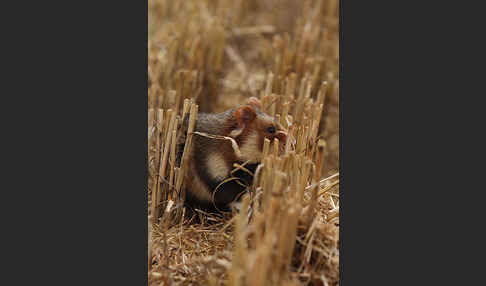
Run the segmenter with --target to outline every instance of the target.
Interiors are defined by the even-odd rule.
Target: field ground
[[[149,188],[148,192],[149,212],[149,285],[338,285],[339,275],[339,29],[338,1],[326,0],[187,0],[183,1],[149,0],[148,44],[149,106]],[[295,150],[288,150],[282,157],[274,156],[273,141],[265,153],[261,170],[256,174],[251,197],[243,201],[253,207],[250,215],[246,210],[232,217],[223,217],[200,215],[200,222],[182,218],[184,213],[180,196],[184,183],[181,175],[187,170],[175,164],[172,134],[177,134],[180,114],[194,112],[198,108],[200,112],[220,112],[243,103],[251,95],[261,99],[266,112],[276,116],[297,139]]]

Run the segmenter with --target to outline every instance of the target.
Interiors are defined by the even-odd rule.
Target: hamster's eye
[[[274,126],[271,126],[267,127],[266,131],[271,134],[273,134],[277,131],[276,130]]]

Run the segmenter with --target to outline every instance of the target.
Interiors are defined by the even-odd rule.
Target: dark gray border
[[[2,270],[2,279],[11,280],[1,285],[18,284],[78,285],[147,285],[147,5],[147,1],[100,1],[60,2],[20,3],[18,7],[6,7],[3,11],[14,16],[6,27],[12,36],[2,32],[3,47],[14,46],[11,50],[1,53],[12,61],[11,66],[2,60],[2,67],[7,69],[2,86],[12,84],[9,91],[2,91],[3,99],[18,101],[10,107],[2,103],[3,111],[13,111],[7,120],[1,120],[16,133],[2,133],[2,143],[12,141],[11,147],[1,146],[7,154],[1,158],[6,167],[1,181],[9,186],[2,186],[2,210],[11,209],[2,216],[7,223],[2,223],[3,257],[8,268]]]

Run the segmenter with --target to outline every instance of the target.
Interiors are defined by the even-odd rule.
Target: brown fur
[[[190,204],[195,203],[210,204],[214,189],[218,183],[230,177],[230,172],[233,168],[233,163],[238,162],[242,163],[251,158],[251,163],[259,163],[265,137],[271,140],[278,136],[282,147],[285,142],[284,133],[269,134],[266,130],[269,126],[275,126],[276,131],[283,131],[282,125],[274,122],[273,118],[259,110],[261,105],[257,99],[253,98],[246,105],[218,114],[198,114],[195,127],[195,131],[213,135],[228,136],[233,135],[242,153],[242,158],[237,157],[229,141],[210,138],[194,134],[192,150],[189,156],[190,163],[189,168],[185,173],[186,191]],[[185,118],[182,128],[183,132],[178,139],[178,163],[179,165],[186,137],[188,118]],[[224,189],[225,192],[237,192],[234,187]],[[222,174],[228,170],[227,174],[224,179]],[[208,164],[217,164],[209,167]]]

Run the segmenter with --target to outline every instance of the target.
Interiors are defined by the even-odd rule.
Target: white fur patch
[[[208,169],[208,173],[214,178],[212,179],[221,180],[227,178],[230,172],[230,168],[227,165],[222,154],[217,152],[213,152],[208,155],[206,165]]]
[[[190,183],[188,187],[190,192],[196,197],[200,200],[205,201],[211,202],[211,195],[210,191],[206,186],[196,174],[192,174],[193,177],[190,178]],[[189,173],[187,176],[191,176]]]
[[[252,131],[240,147],[240,150],[242,155],[242,159],[245,161],[249,160],[251,164],[252,163],[255,163],[260,161],[262,156],[262,152],[259,147],[258,141],[259,135],[256,131]]]
[[[188,191],[197,198],[202,201],[205,201],[210,202],[211,200],[211,192],[203,182],[195,171],[194,172],[186,171],[185,174],[185,185]],[[191,157],[190,166],[189,170],[196,170],[195,162],[193,157]]]

